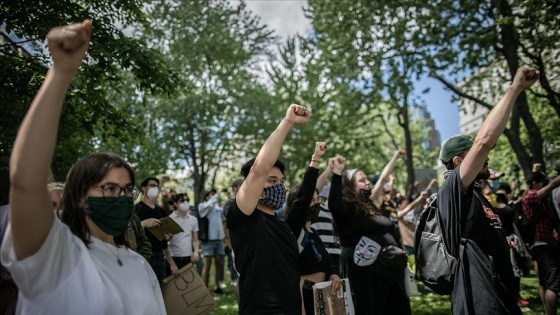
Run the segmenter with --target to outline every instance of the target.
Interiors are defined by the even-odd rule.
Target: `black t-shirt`
[[[161,219],[168,216],[167,212],[162,208],[156,205],[152,208],[141,201],[135,207],[136,214],[137,214],[141,221],[145,220],[150,218]],[[153,254],[160,254],[168,247],[168,243],[165,239],[161,241],[151,233],[149,229],[145,229],[145,233],[147,237],[150,242]]]
[[[357,214],[353,204],[344,200],[342,196],[342,176],[333,173],[329,198],[329,207],[334,219],[336,228],[339,234],[341,245],[347,247],[353,247],[357,245],[362,236],[366,236],[374,240],[382,246],[386,246],[390,245],[399,246],[392,234],[395,232],[394,223],[387,217],[380,215],[365,215]]]
[[[337,272],[331,265],[331,258],[317,231],[308,232],[305,227],[310,209],[310,205],[314,195],[319,174],[319,169],[312,167],[308,167],[305,174],[299,190],[286,217],[285,221],[290,227],[295,237],[298,241],[298,248],[303,247],[299,255],[299,269],[300,275],[308,275],[323,271],[327,277]],[[301,244],[300,239],[305,243]]]
[[[510,206],[506,205],[502,208],[501,208],[497,206],[494,208],[494,212],[498,215],[501,221],[505,234],[508,235],[514,234],[514,230],[513,225],[515,217],[515,213],[514,209]]]
[[[471,199],[474,198],[475,220],[467,240],[462,263],[461,262],[454,279],[454,287],[451,297],[453,314],[521,314],[520,310],[516,303],[517,296],[514,292],[514,278],[506,236],[502,228],[500,220],[487,200],[478,189],[472,185],[465,191],[462,186],[459,168],[455,168],[448,176],[438,192],[437,204],[442,224],[442,233],[449,251],[453,256],[458,257],[459,253],[461,235],[467,221]],[[467,295],[471,296],[472,303],[467,302]]]
[[[301,314],[301,298],[299,286],[298,257],[298,249],[295,237],[287,224],[277,219],[276,215],[270,215],[257,209],[249,216],[245,215],[234,202],[227,215],[227,226],[230,232],[231,244],[235,259],[235,265],[240,275],[239,283],[240,291],[239,314]]]

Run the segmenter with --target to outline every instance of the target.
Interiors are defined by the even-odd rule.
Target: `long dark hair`
[[[293,204],[295,201],[301,187],[301,184],[297,184],[292,187],[289,191],[286,202],[286,207],[284,215],[284,217],[287,217],[290,212],[291,212]],[[309,204],[309,206],[306,210],[306,216],[310,216],[309,215],[311,207]],[[316,188],[315,191],[318,195],[320,193],[319,192]]]
[[[132,183],[134,184],[135,180],[134,172],[131,166],[122,158],[116,154],[108,153],[96,153],[87,155],[76,162],[72,167],[68,173],[61,203],[62,214],[61,215],[61,221],[69,226],[70,230],[87,245],[90,243],[90,231],[86,223],[86,214],[83,205],[84,199],[90,187],[100,182],[112,169],[119,168],[125,168],[128,172]],[[118,245],[130,246],[126,238],[126,232],[127,226],[119,235],[114,237],[114,241]]]
[[[342,175],[342,192],[344,200],[354,205],[356,214],[361,215],[378,214],[379,212],[377,208],[369,198],[360,194],[356,192],[356,185],[354,180],[356,175],[360,170],[356,170],[352,175],[352,176],[349,180],[347,171],[344,171]]]

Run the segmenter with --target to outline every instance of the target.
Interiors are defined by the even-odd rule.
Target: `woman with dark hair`
[[[364,172],[356,169],[351,169],[343,173],[346,161],[343,157],[338,157],[334,160],[333,173],[329,198],[329,207],[333,215],[342,247],[341,258],[341,269],[344,277],[349,278],[354,300],[356,313],[361,315],[376,314],[411,314],[410,304],[404,286],[404,271],[407,259],[406,254],[400,249],[394,237],[395,227],[392,221],[381,214],[372,200],[371,184]]]
[[[286,218],[285,222],[289,225],[297,241],[299,250],[299,259],[300,289],[302,289],[307,280],[314,283],[332,280],[332,293],[335,294],[341,286],[341,280],[337,271],[332,268],[330,256],[321,239],[317,231],[310,227],[313,222],[317,221],[320,209],[321,201],[316,189],[316,185],[319,174],[318,166],[320,159],[326,151],[327,145],[323,142],[317,142],[308,167],[304,176],[302,183],[293,187],[290,191],[287,202]],[[314,301],[312,291],[308,290],[302,290],[303,304],[303,310],[302,314],[314,314]]]
[[[45,183],[56,142],[56,137],[64,96],[88,49],[92,26],[90,20],[81,23],[53,28],[47,35],[48,47],[53,59],[53,63],[19,130],[12,152],[10,167],[11,196],[10,229],[3,243],[1,257],[2,263],[11,273],[19,289],[18,311],[24,314],[164,314],[165,310],[161,293],[157,280],[147,261],[141,256],[128,248],[128,243],[125,237],[128,223],[134,209],[133,200],[137,195],[133,170],[127,162],[114,154],[91,154],[78,161],[71,169],[67,177],[62,202],[62,220],[56,219]]]
[[[292,104],[288,109],[284,118],[262,147],[256,157],[243,165],[241,171],[245,179],[238,191],[233,204],[227,214],[227,226],[230,232],[232,249],[234,253],[236,267],[240,275],[239,282],[240,291],[239,314],[301,314],[301,298],[299,286],[298,257],[298,247],[294,236],[290,228],[285,222],[278,220],[274,211],[282,207],[285,200],[284,172],[285,166],[278,158],[283,143],[287,135],[294,125],[305,123],[311,115],[304,106]]]

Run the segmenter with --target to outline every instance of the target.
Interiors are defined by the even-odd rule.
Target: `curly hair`
[[[356,174],[361,170],[357,170],[353,173],[351,178],[348,177],[348,173],[345,171],[342,175],[342,193],[344,200],[348,202],[353,204],[355,208],[356,214],[360,215],[379,214],[379,210],[368,197],[362,195],[356,192],[356,185],[355,180]]]

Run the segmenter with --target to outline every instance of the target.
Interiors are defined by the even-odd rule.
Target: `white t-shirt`
[[[19,289],[17,314],[158,314],[165,314],[165,308],[158,281],[153,271],[145,259],[137,253],[123,247],[117,248],[91,236],[90,249],[71,232],[68,226],[55,219],[47,238],[37,253],[22,260],[17,260],[9,227],[2,245],[1,256],[2,263],[10,272]],[[116,252],[123,265],[119,266]]]
[[[197,219],[193,215],[188,215],[188,213],[186,217],[179,217],[174,211],[169,217],[173,219],[183,230],[183,232],[173,235],[172,239],[168,242],[168,246],[170,253],[172,257],[188,257],[192,256],[193,251],[192,240],[192,233],[199,231]]]

